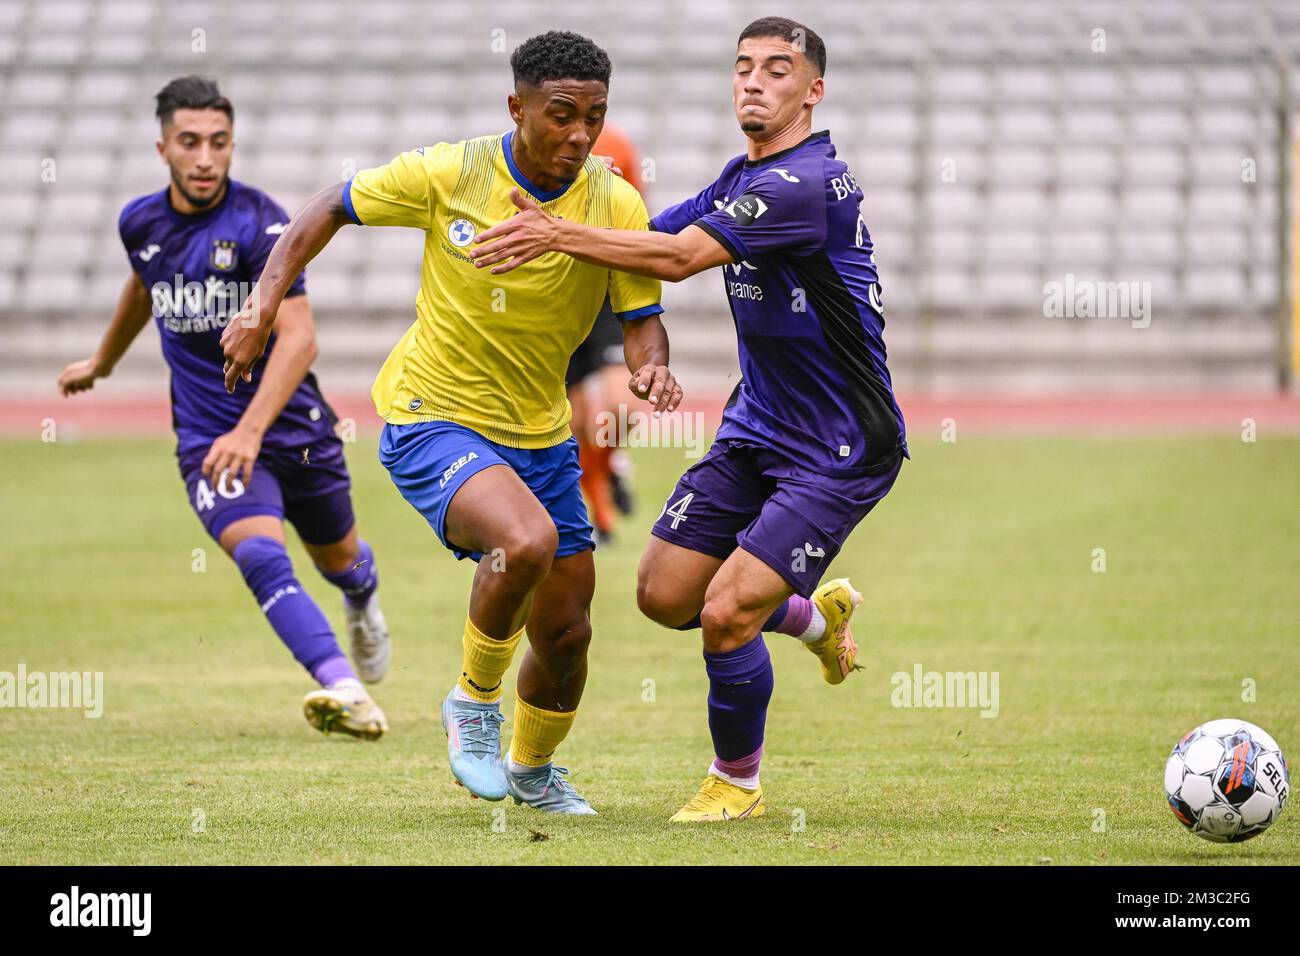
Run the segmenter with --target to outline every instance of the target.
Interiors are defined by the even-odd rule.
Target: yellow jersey
[[[539,190],[514,166],[509,133],[426,147],[402,153],[386,165],[358,172],[344,188],[344,205],[353,220],[363,225],[415,227],[425,231],[423,267],[414,323],[392,351],[375,380],[371,395],[379,416],[393,424],[446,420],[469,427],[495,443],[521,448],[547,448],[568,439],[571,414],[565,391],[565,376],[570,355],[590,331],[607,295],[618,318],[629,321],[661,312],[659,281],[584,263],[559,253],[546,253],[506,274],[495,275],[474,265],[468,254],[475,236],[517,212],[509,197],[513,187],[530,194],[549,214],[601,228],[647,230],[647,212],[638,191],[590,156],[573,182],[552,192]]]

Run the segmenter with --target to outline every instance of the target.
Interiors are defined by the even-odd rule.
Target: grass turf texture
[[[666,818],[693,793],[711,758],[698,636],[661,630],[635,611],[634,572],[647,529],[685,462],[676,450],[637,453],[639,509],[615,545],[599,551],[591,672],[584,706],[559,759],[602,815],[568,821],[510,805],[473,801],[451,782],[435,708],[455,677],[471,564],[454,562],[387,480],[368,441],[349,449],[361,529],[376,549],[383,604],[395,638],[394,670],[376,692],[393,728],[380,744],[319,736],[300,716],[299,700],[312,686],[264,622],[233,565],[207,537],[186,504],[168,441],[1,443],[0,671],[104,671],[105,711],[97,721],[68,710],[0,710],[0,845],[5,863],[1055,863],[1300,863],[1300,811],[1292,810],[1260,839],[1236,846],[1212,846],[1182,831],[1162,799],[1162,766],[1173,743],[1196,723],[1236,715],[1270,730],[1295,761],[1300,754],[1300,641],[1300,513],[1295,498],[1300,442],[1293,439],[963,439],[953,444],[917,441],[895,491],[857,531],[831,571],[850,575],[867,596],[855,626],[867,669],[835,688],[821,683],[815,660],[788,637],[769,637],[777,674],[763,775],[769,813],[759,821],[702,827],[670,826]],[[890,675],[920,662],[926,670],[1000,672],[1000,712],[892,707]],[[317,576],[295,541],[291,549],[299,576],[343,633],[338,593]],[[1093,573],[1093,548],[1105,548],[1107,571]],[[1242,702],[1244,679],[1256,681],[1257,702]],[[193,572],[194,548],[206,549],[206,572]]]

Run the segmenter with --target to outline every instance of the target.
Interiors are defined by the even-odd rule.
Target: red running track
[[[1245,419],[1253,419],[1257,434],[1300,434],[1300,396],[1267,394],[1103,395],[1035,398],[914,395],[900,398],[911,435],[939,437],[949,418],[960,433],[1065,434],[1240,434]],[[118,395],[106,390],[72,397],[0,395],[0,434],[9,437],[38,437],[51,420],[58,430],[83,438],[166,435],[170,429],[170,414],[165,393]],[[360,434],[377,431],[380,424],[366,394],[330,394],[338,416],[353,419]],[[725,397],[720,395],[683,406],[686,411],[703,413],[710,428],[718,420]],[[629,412],[639,406],[629,401]]]

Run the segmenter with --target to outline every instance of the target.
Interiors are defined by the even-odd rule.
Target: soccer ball
[[[1289,790],[1289,772],[1285,758],[1273,738],[1259,727],[1243,720],[1228,718],[1210,721],[1192,730],[1176,744],[1165,765],[1164,786],[1168,803],[1177,819],[1194,834],[1213,843],[1238,842],[1256,837],[1276,821],[1285,805]]]

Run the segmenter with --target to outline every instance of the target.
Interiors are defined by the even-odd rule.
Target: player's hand
[[[629,388],[637,397],[645,399],[653,406],[655,417],[659,417],[662,412],[672,412],[677,408],[683,397],[683,392],[673,374],[667,366],[646,364],[634,372],[629,382]]]
[[[101,368],[95,360],[91,358],[69,364],[63,370],[58,381],[58,388],[64,397],[93,388],[94,381],[99,378],[107,377],[108,371]]]
[[[555,248],[555,243],[558,231],[558,220],[544,212],[539,204],[524,196],[517,187],[511,190],[511,200],[520,212],[511,219],[497,225],[476,237],[474,242],[481,247],[471,251],[470,256],[478,268],[496,265],[491,270],[492,274],[505,273]]]
[[[246,486],[251,480],[253,467],[260,452],[261,436],[241,425],[236,428],[217,438],[213,443],[203,461],[201,471],[210,484],[214,485],[227,474],[234,478],[241,478]]]
[[[610,171],[621,178],[623,178],[623,172],[615,163],[614,157],[603,155],[597,155],[597,157],[606,167]]]
[[[237,382],[241,378],[246,382],[252,382],[251,368],[263,354],[275,321],[275,312],[260,307],[258,291],[256,287],[239,312],[229,322],[222,334],[220,342],[225,357],[224,378],[227,392],[233,393]]]

